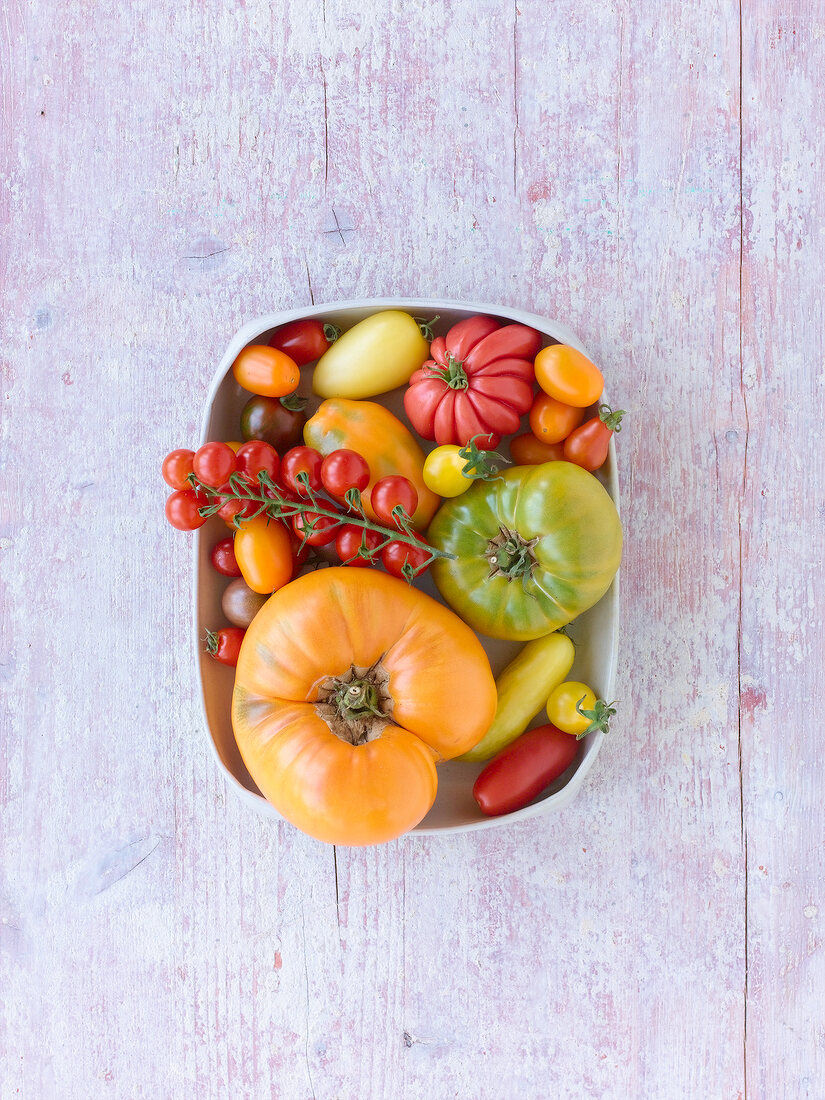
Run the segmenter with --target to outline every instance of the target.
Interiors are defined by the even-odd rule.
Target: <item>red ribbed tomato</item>
[[[463,320],[452,327],[445,337],[435,338],[430,347],[431,358],[411,377],[404,399],[406,414],[420,436],[440,443],[466,445],[473,436],[482,436],[478,446],[495,447],[500,437],[518,431],[520,418],[532,405],[534,373],[533,361],[541,346],[542,337],[536,330],[517,324],[503,326],[491,317],[477,316]]]

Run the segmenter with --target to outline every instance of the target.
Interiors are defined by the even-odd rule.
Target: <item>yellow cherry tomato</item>
[[[447,444],[437,447],[427,455],[423,468],[423,479],[428,488],[441,497],[454,497],[460,495],[469,489],[474,480],[461,473],[467,461],[459,454],[461,448],[457,445]]]
[[[236,455],[238,451],[243,444],[242,442],[236,441],[226,441],[226,445],[230,447]]]
[[[368,317],[341,335],[321,357],[315,368],[312,382],[313,392],[321,397],[359,399],[382,394],[408,382],[413,373],[423,365],[429,354],[429,344],[423,333],[423,327],[410,314],[397,310],[384,310]]]
[[[591,717],[581,714],[578,710],[596,712],[597,699],[595,694],[585,683],[574,681],[565,681],[553,690],[547,700],[546,708],[548,717],[551,723],[564,732],[580,737],[591,727]]]
[[[293,564],[290,539],[286,528],[282,522],[262,515],[242,524],[235,535],[234,544],[235,557],[244,580],[252,591],[261,594],[268,594],[282,587],[291,579]]]
[[[597,366],[576,349],[567,345],[557,344],[542,349],[536,357],[534,367],[537,381],[543,391],[561,403],[579,408],[585,408],[598,401],[602,394],[604,383],[603,375]]]

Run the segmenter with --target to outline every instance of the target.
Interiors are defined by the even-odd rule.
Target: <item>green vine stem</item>
[[[434,334],[433,327],[440,318],[440,315],[437,315],[429,321],[425,319],[415,317],[413,318],[419,328],[424,339],[431,343],[434,338]]]
[[[466,461],[461,472],[463,476],[471,480],[495,480],[506,461],[502,455],[495,451],[482,449],[477,446],[475,440],[481,438],[490,438],[483,433],[479,433],[473,436],[459,451],[457,455]]]
[[[303,482],[307,496],[307,501],[294,501],[284,496],[283,491],[263,470],[258,475],[259,491],[255,492],[251,483],[237,473],[233,473],[225,490],[216,490],[204,484],[193,474],[188,478],[192,487],[213,498],[213,502],[199,509],[200,515],[206,518],[215,515],[226,502],[236,500],[260,505],[251,516],[233,516],[233,524],[238,529],[264,513],[271,519],[291,520],[294,516],[310,514],[335,520],[334,526],[352,526],[375,532],[382,536],[382,542],[367,553],[362,552],[367,546],[362,535],[362,546],[356,555],[376,561],[387,544],[397,541],[427,553],[427,557],[417,569],[403,567],[408,581],[439,558],[455,558],[453,554],[435,548],[418,536],[412,526],[411,517],[398,505],[392,513],[398,525],[395,529],[371,521],[366,515],[357,489],[348,490],[346,502],[352,510],[344,514],[335,510],[332,502],[325,496],[311,489],[305,476]],[[306,525],[306,532],[301,543],[301,549],[315,528],[312,518]]]
[[[588,720],[590,724],[587,729],[576,736],[579,741],[588,734],[597,731],[608,732],[611,718],[616,714],[615,702],[607,703],[601,699],[597,699],[593,709],[586,709],[581,706],[585,699],[583,695],[576,704],[577,713]]]
[[[622,417],[627,414],[625,410],[619,410],[613,411],[608,404],[600,404],[598,410],[599,420],[612,432],[619,432],[621,428]]]

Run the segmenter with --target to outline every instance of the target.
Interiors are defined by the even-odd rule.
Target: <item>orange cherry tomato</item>
[[[236,455],[240,447],[244,444],[240,441],[226,441],[226,444]]]
[[[268,519],[264,514],[242,524],[235,535],[234,548],[237,564],[247,585],[256,593],[267,594],[279,589],[291,579],[293,571],[293,558],[290,537],[285,525],[279,520]]]
[[[299,369],[294,360],[278,349],[263,345],[249,345],[240,352],[233,364],[232,370],[237,382],[245,389],[257,395],[272,397],[282,397],[293,392],[298,386],[300,379]]]
[[[600,399],[603,390],[604,382],[602,371],[579,351],[567,345],[558,344],[542,349],[536,357],[534,367],[537,380],[543,391],[560,402],[581,408],[586,408]]]
[[[529,420],[531,429],[536,439],[546,444],[560,443],[580,424],[584,416],[584,409],[560,401],[541,391],[536,397],[530,411]]]
[[[564,442],[549,444],[539,441],[531,431],[510,441],[510,453],[515,465],[533,465],[551,461],[564,460]]]

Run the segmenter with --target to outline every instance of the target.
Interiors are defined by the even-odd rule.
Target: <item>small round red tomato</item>
[[[597,401],[602,394],[604,382],[600,369],[575,348],[561,344],[555,344],[541,350],[536,356],[534,366],[536,379],[544,392],[564,404],[585,408]]]
[[[227,482],[236,469],[236,457],[231,448],[225,442],[211,442],[202,446],[195,454],[193,460],[193,469],[196,476],[201,483],[210,487],[215,488]]]
[[[564,403],[540,391],[536,397],[530,411],[529,420],[531,429],[537,440],[546,444],[554,444],[562,441],[581,423],[585,409]]]
[[[235,515],[245,519],[252,517],[260,507],[260,501],[246,500],[236,497],[229,497],[217,511],[217,515],[231,525]],[[238,492],[237,479],[235,488],[228,481],[218,489],[218,493]],[[259,486],[251,482],[247,477],[243,479],[249,487],[250,492],[258,492]]]
[[[238,472],[245,474],[254,482],[258,484],[258,474],[264,471],[273,482],[277,478],[280,468],[280,460],[275,448],[266,442],[254,440],[244,443],[239,449],[236,456]]]
[[[415,534],[422,546],[413,546],[400,540],[392,541],[385,546],[381,553],[382,563],[387,572],[396,577],[409,579],[420,574],[428,567],[430,556],[429,548],[422,536]]]
[[[350,488],[356,488],[361,494],[366,490],[370,479],[370,470],[366,461],[360,454],[350,449],[342,448],[329,453],[323,460],[320,472],[321,481],[324,488],[331,496],[343,499]]]
[[[218,632],[207,631],[206,638],[206,650],[216,660],[223,664],[234,667],[237,663],[241,645],[245,634],[245,630],[236,626],[222,628]]]
[[[362,567],[376,564],[374,553],[379,545],[384,541],[378,532],[363,528],[356,525],[347,525],[340,528],[336,536],[335,544],[337,553],[342,564],[355,567]]]
[[[335,326],[316,319],[307,318],[294,321],[283,326],[276,331],[270,340],[270,346],[286,353],[299,366],[318,360],[329,348],[340,334],[340,330]]]
[[[234,550],[234,540],[230,537],[226,537],[215,544],[210,554],[210,560],[213,567],[224,576],[238,577],[242,574],[236,560]]]
[[[612,411],[608,405],[601,405],[599,411],[599,415],[590,419],[578,428],[564,441],[564,456],[567,461],[574,463],[591,472],[600,468],[608,457],[610,438],[614,432],[619,431],[624,410]]]
[[[309,546],[323,546],[333,542],[336,538],[339,522],[331,517],[325,516],[312,511],[297,514],[292,517],[292,524],[295,534]]]
[[[200,515],[199,508],[207,505],[207,498],[202,494],[190,489],[186,490],[176,490],[167,498],[165,509],[166,518],[172,526],[179,530],[192,531],[199,529],[206,522],[206,518]]]
[[[376,481],[370,495],[370,503],[379,523],[390,527],[399,526],[393,513],[394,509],[402,508],[408,518],[413,516],[418,506],[418,492],[410,480],[400,475],[390,475]]]
[[[525,806],[564,772],[575,760],[577,753],[576,740],[549,723],[527,731],[496,756],[479,775],[473,787],[473,795],[483,813],[494,816],[513,812]]]
[[[291,393],[297,388],[300,380],[299,368],[293,359],[282,351],[265,345],[249,345],[240,352],[233,364],[232,370],[236,380],[243,388],[255,394],[271,397],[281,397]]]
[[[323,457],[320,452],[309,446],[297,446],[286,452],[282,459],[281,466],[281,475],[286,487],[293,490],[303,497],[309,497],[310,491],[317,492],[322,488],[321,471]]]
[[[193,472],[193,460],[195,452],[188,449],[175,449],[164,458],[162,465],[162,475],[167,484],[174,490],[185,490],[191,488],[188,478]]]
[[[510,443],[510,453],[514,463],[518,465],[536,465],[552,461],[564,460],[563,443],[548,444],[540,442],[531,431],[530,432],[512,439]]]

